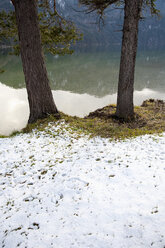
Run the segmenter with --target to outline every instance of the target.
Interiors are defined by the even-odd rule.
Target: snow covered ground
[[[96,138],[90,139],[85,136],[79,137],[65,129],[65,125],[61,124],[55,127],[50,124],[45,132],[34,132],[30,134],[21,134],[12,138],[0,139],[0,247],[5,248],[52,248],[150,248],[165,248],[165,242],[165,132],[162,137],[156,136],[144,136],[120,142],[111,142],[107,139]]]

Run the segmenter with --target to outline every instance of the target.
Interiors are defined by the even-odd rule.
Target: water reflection
[[[24,89],[14,89],[0,83],[0,117],[1,115],[0,122],[0,134],[3,135],[8,135],[14,131],[20,130],[24,127],[26,126],[29,113],[29,109],[28,104],[26,90]]]
[[[74,115],[82,117],[86,115],[90,112],[109,104],[116,103],[116,97],[118,77],[120,56],[120,52],[105,51],[107,52],[87,53],[76,53],[71,56],[70,55],[62,57],[54,56],[46,56],[46,62],[56,104],[59,110],[70,115]],[[7,71],[0,75],[0,82],[4,83],[0,85],[0,134],[7,135],[14,131],[25,127],[28,119],[29,111],[26,90],[21,88],[25,88],[24,78],[20,58],[4,54],[0,54],[0,68],[1,68]],[[165,52],[139,52],[137,59],[135,81],[135,90],[134,103],[139,106],[143,100],[150,98],[156,98],[165,100]]]
[[[28,120],[29,110],[26,89],[16,89],[12,88],[0,83],[0,133],[2,135],[10,135],[13,131],[20,130],[26,126]],[[59,110],[69,115],[82,117],[86,115],[90,112],[107,105],[116,102],[116,93],[107,95],[101,98],[87,94],[88,93],[82,94],[69,92],[65,91],[57,90],[58,91],[53,91],[53,95],[57,106]],[[142,101],[148,98],[152,98],[161,99],[165,100],[165,94],[163,93],[146,88],[140,91],[135,91],[134,96],[134,101],[136,105],[141,105]]]
[[[75,53],[75,54],[62,57],[54,56],[47,56],[46,59],[48,72],[51,84],[53,90],[62,90],[82,94],[86,93],[94,96],[103,97],[109,94],[114,94],[117,90],[118,76],[119,70],[120,52],[109,52],[93,53]],[[160,53],[156,52],[139,52],[137,59],[135,81],[135,90],[141,90],[145,88],[148,88],[155,91],[165,92],[165,52]],[[20,88],[25,87],[24,80],[24,76],[22,70],[21,63],[18,57],[12,57],[8,55],[0,55],[0,67],[6,70],[6,72],[0,75],[0,81],[9,86],[16,88]]]

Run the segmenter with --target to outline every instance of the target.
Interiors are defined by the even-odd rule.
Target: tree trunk
[[[42,52],[40,32],[39,29],[37,9],[36,0],[12,0],[13,4],[14,4],[16,16],[21,53],[23,68],[28,96],[30,110],[30,114],[29,118],[28,123],[34,123],[37,119],[41,119],[46,117],[51,114],[58,115],[58,112],[54,102],[51,90],[49,85],[49,81],[46,69]]]
[[[142,4],[143,0],[125,0],[124,17],[123,33],[122,46],[120,66],[119,79],[118,88],[117,105],[116,116],[119,118],[127,120],[132,119],[134,116],[133,94],[134,88],[134,81],[135,65],[137,48],[138,36],[138,25],[142,8]]]

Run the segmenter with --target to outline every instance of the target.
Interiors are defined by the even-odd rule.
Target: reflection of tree
[[[117,87],[117,81],[119,57],[119,53],[115,52],[114,54],[110,52],[104,53],[103,52],[96,55],[96,53],[91,54],[91,53],[76,54],[71,56],[61,57],[56,59],[52,56],[47,56],[47,65],[52,86],[53,90],[63,90],[81,94],[86,93],[100,97],[110,94],[116,93]],[[135,82],[135,90],[141,90],[145,88],[153,89],[165,92],[164,82],[165,74],[164,63],[165,65],[165,53],[145,52],[139,54],[137,61],[136,73]],[[6,66],[2,67],[7,71],[0,75],[0,81],[4,83],[9,86],[16,88],[20,88],[25,87],[23,73],[21,68],[21,64],[18,57],[13,57],[4,55],[0,55],[0,65],[5,62]],[[106,57],[109,56],[109,59]]]

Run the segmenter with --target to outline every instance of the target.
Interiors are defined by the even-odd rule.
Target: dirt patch
[[[145,101],[144,101],[141,106],[137,107],[135,107],[135,115],[133,120],[127,121],[127,122],[122,119],[119,119],[115,116],[116,106],[112,105],[107,106],[96,110],[96,111],[92,112],[86,117],[84,118],[89,119],[93,119],[97,118],[102,120],[103,121],[110,122],[117,126],[121,126],[126,127],[131,129],[142,128],[148,127],[153,130],[153,129],[158,128],[163,129],[164,132],[165,130],[165,102],[162,100],[158,100],[150,99]]]
[[[145,107],[157,113],[157,112],[164,113],[165,113],[165,102],[162,100],[158,100],[151,99],[144,101],[141,106],[141,107]]]
[[[88,116],[84,118],[97,118],[95,117],[100,118],[106,119],[113,118],[111,117],[115,114],[116,108],[116,106],[112,105],[108,105],[108,106],[98,109],[93,112],[90,112]]]

